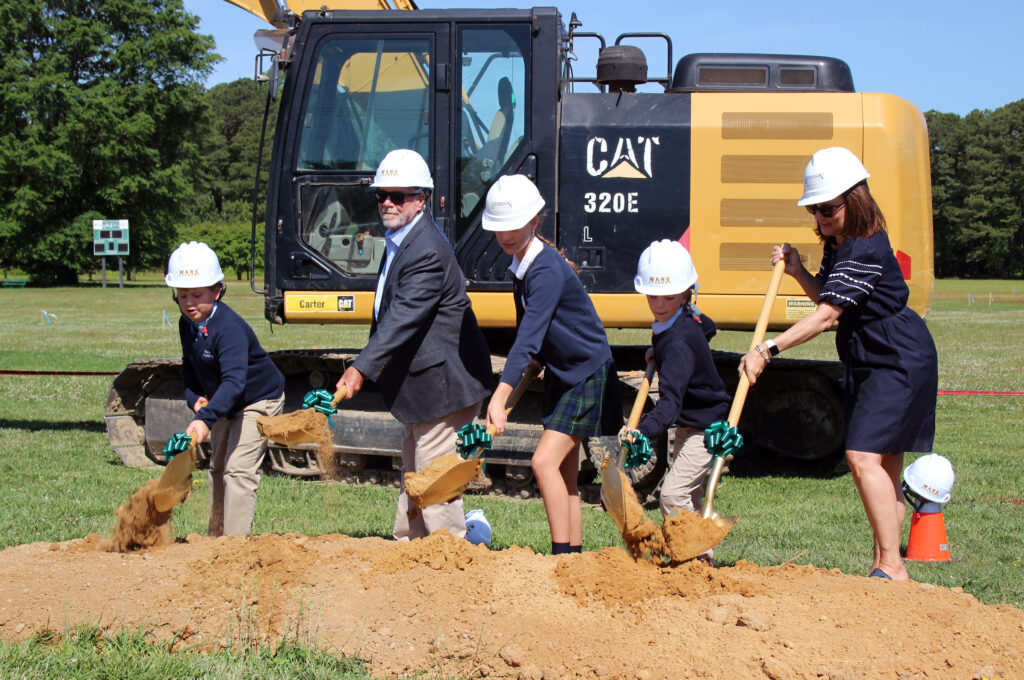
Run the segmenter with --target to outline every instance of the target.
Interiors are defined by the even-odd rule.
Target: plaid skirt
[[[544,428],[573,436],[591,437],[617,435],[623,423],[622,415],[621,392],[614,362],[610,357],[594,374],[576,385],[568,385],[554,376],[546,376],[543,419]]]

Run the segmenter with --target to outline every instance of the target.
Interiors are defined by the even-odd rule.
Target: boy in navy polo
[[[179,332],[183,354],[182,373],[186,402],[196,416],[185,429],[197,445],[209,438],[211,442],[209,536],[246,535],[251,531],[260,479],[260,470],[266,451],[266,440],[259,434],[256,421],[259,416],[279,414],[283,407],[284,377],[260,345],[251,327],[221,300],[224,294],[223,275],[217,256],[206,244],[193,241],[179,246],[170,257],[165,282],[171,287],[182,314],[179,320]]]
[[[641,255],[634,284],[636,291],[645,294],[655,319],[653,326],[653,359],[658,367],[659,381],[659,399],[656,405],[638,424],[638,433],[649,439],[657,437],[674,425],[676,429],[670,464],[661,488],[660,508],[666,518],[674,507],[692,512],[700,510],[703,498],[703,483],[710,458],[703,441],[705,427],[728,416],[730,398],[714,364],[708,342],[715,332],[713,321],[698,312],[690,302],[698,276],[688,251],[677,241],[663,240],[651,244]]]

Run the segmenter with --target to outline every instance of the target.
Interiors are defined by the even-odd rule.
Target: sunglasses
[[[822,205],[824,204],[809,205],[805,206],[808,212],[813,215],[817,212],[826,218],[830,218],[841,209],[845,207],[845,200],[843,203],[836,205]]]
[[[422,191],[406,193],[406,192],[395,191],[387,192],[389,191],[375,190],[375,196],[378,204],[384,204],[389,198],[395,206],[401,206],[411,197],[422,195]]]

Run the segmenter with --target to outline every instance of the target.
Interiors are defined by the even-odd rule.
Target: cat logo
[[[638,179],[651,179],[653,175],[652,157],[654,146],[660,145],[660,138],[639,136],[635,138],[619,137],[616,141],[613,152],[609,154],[610,145],[607,140],[601,137],[590,138],[587,143],[587,171],[592,177]]]

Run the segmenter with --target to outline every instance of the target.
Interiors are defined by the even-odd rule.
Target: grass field
[[[107,444],[102,412],[111,376],[5,376],[0,383],[0,548],[36,541],[59,541],[112,531],[114,508],[157,471],[123,468]],[[945,514],[953,563],[909,563],[912,579],[966,589],[986,603],[1024,604],[1024,396],[939,396],[935,451],[951,458],[958,478]],[[117,371],[134,358],[180,356],[176,327],[177,311],[166,288],[156,276],[121,288],[93,285],[54,289],[0,289],[0,370]],[[725,478],[715,504],[722,515],[739,515],[742,519],[715,553],[721,565],[745,559],[765,566],[790,561],[866,574],[871,552],[871,533],[849,475],[807,475],[788,467],[770,468]],[[940,356],[940,390],[1023,391],[1024,283],[1015,281],[938,281],[928,321]],[[79,677],[336,677],[357,672],[307,650],[288,648],[295,665],[275,657],[182,659],[148,649],[144,635],[120,637],[123,650],[111,670],[69,641],[52,648],[43,640],[20,645],[0,645],[0,664],[4,677],[68,677],[58,662],[64,655],[81,660]],[[266,476],[260,494],[254,532],[344,533],[353,536],[390,536],[395,490]],[[244,283],[230,283],[227,301],[249,321],[268,350],[305,347],[360,347],[368,336],[365,328],[303,326],[271,327],[262,318],[262,300]],[[548,553],[550,542],[542,503],[469,496],[466,508],[483,507],[495,531],[494,548],[521,545]],[[206,481],[201,475],[191,501],[175,511],[174,528],[179,535],[205,531]],[[622,544],[612,521],[599,510],[587,508],[584,519],[584,550]],[[796,357],[834,359],[830,335],[792,353]],[[750,335],[724,331],[713,342],[714,349],[745,350]],[[641,342],[643,336],[624,332],[613,341]]]

